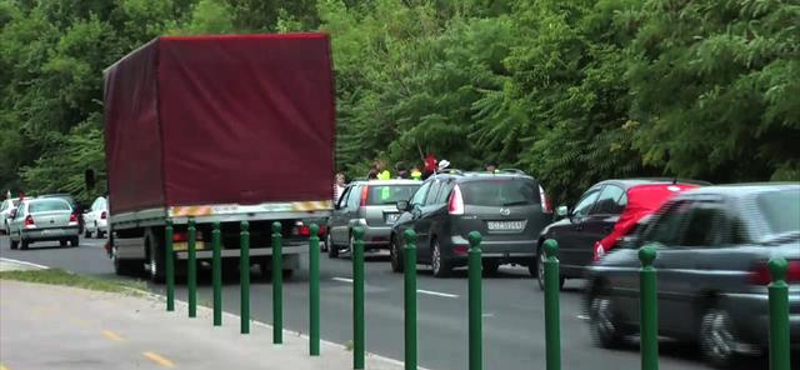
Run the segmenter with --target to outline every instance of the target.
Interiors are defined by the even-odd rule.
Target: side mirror
[[[92,169],[87,169],[86,171],[85,169],[84,177],[86,190],[90,191],[94,190],[94,189],[96,185],[96,180],[95,171]]]
[[[406,212],[408,210],[409,206],[409,202],[405,200],[401,200],[396,203],[396,207],[398,211],[402,212]]]
[[[568,211],[568,207],[563,205],[561,206],[559,206],[556,210],[556,215],[561,218],[567,217],[569,212]]]

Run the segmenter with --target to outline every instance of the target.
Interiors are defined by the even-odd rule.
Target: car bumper
[[[50,241],[66,239],[79,236],[79,226],[72,226],[70,227],[42,229],[31,229],[23,230],[21,234],[21,239],[28,241]]]
[[[392,230],[390,226],[385,227],[371,226],[368,225],[364,227],[364,242],[365,248],[370,249],[388,249],[390,240],[391,230]]]
[[[741,341],[764,348],[768,348],[769,340],[769,301],[768,294],[750,293],[742,294],[727,294],[724,301],[724,308],[730,313],[732,321],[736,324],[737,334]],[[794,349],[800,349],[800,291],[792,291],[789,295],[789,318],[790,342]]]
[[[482,260],[495,260],[501,263],[519,263],[525,265],[535,260],[535,240],[501,241],[484,240],[480,243]],[[449,258],[455,265],[462,265],[466,264],[469,244],[468,240],[459,235],[450,237]]]

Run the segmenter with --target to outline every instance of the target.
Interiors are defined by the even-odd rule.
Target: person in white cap
[[[438,171],[442,171],[446,169],[450,166],[450,162],[445,159],[442,159],[438,164]]]

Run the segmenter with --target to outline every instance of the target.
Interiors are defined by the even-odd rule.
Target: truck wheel
[[[111,257],[114,270],[116,275],[121,276],[131,276],[136,275],[141,273],[142,261],[138,260],[127,260],[119,259],[118,257],[116,248],[112,249]]]
[[[152,231],[153,230],[148,230],[145,237],[145,244],[148,254],[148,272],[151,280],[156,283],[163,283],[165,280],[165,257],[163,248],[160,245],[161,243]]]

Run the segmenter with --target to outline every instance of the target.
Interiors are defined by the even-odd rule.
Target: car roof
[[[450,169],[432,176],[428,179],[453,179],[459,182],[479,181],[488,179],[509,178],[507,179],[521,178],[534,180],[534,178],[520,170],[513,169],[509,170],[500,170],[503,172],[495,173],[472,171],[464,172],[454,169]]]
[[[48,201],[59,201],[67,203],[71,208],[72,206],[69,201],[63,198],[59,197],[49,197],[41,198],[43,197],[38,197],[36,198],[27,198],[23,200],[23,202],[29,204],[34,203],[38,203]]]
[[[602,181],[592,186],[611,184],[619,186],[627,190],[634,187],[642,185],[656,185],[661,184],[665,185],[680,184],[690,184],[704,186],[709,186],[713,184],[705,181],[688,179],[670,178],[663,177],[663,178],[656,177],[652,178],[639,178],[617,179],[610,179]]]
[[[696,188],[683,193],[683,196],[704,195],[718,195],[736,198],[759,193],[781,190],[795,190],[800,191],[800,182],[763,182],[759,183],[742,183],[719,185]]]
[[[361,185],[365,184],[370,185],[420,185],[423,183],[417,180],[403,179],[393,179],[391,180],[359,180],[350,182],[353,185]]]

